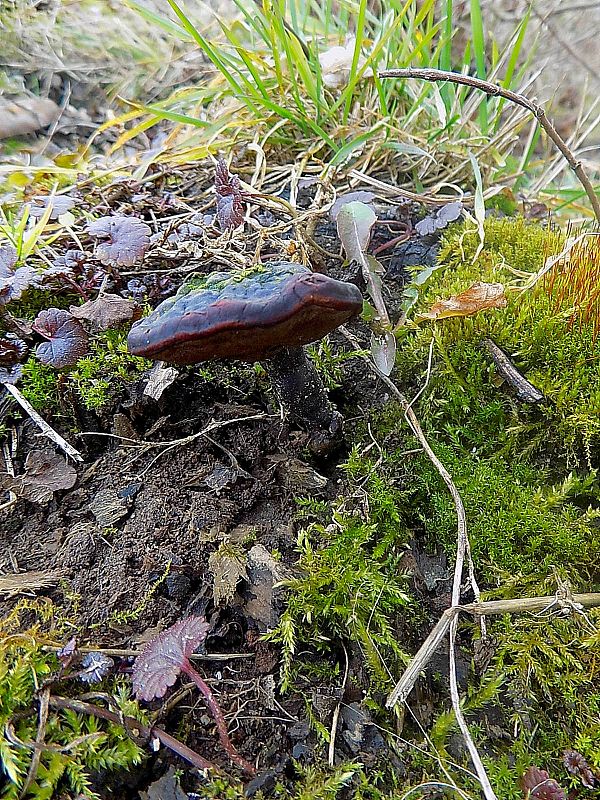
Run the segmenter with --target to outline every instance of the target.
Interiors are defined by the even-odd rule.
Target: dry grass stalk
[[[43,589],[51,588],[57,584],[62,576],[62,573],[58,571],[32,571],[24,573],[3,575],[0,576],[0,596],[5,596],[10,597],[21,594],[29,593]]]

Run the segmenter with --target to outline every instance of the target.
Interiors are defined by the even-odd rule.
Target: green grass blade
[[[485,80],[487,76],[486,63],[485,37],[481,9],[480,0],[470,0],[471,32],[478,78]],[[487,134],[488,130],[488,114],[487,99],[482,99],[479,108],[479,118],[481,130],[483,134]]]
[[[187,114],[177,112],[162,108],[158,106],[148,105],[139,105],[135,104],[135,107],[144,112],[152,114],[158,119],[167,119],[171,121],[183,124],[187,124],[199,128],[209,128],[212,123]]]
[[[182,10],[174,0],[167,0],[169,4],[179,19],[185,29],[199,46],[213,64],[223,76],[237,95],[243,94],[243,90],[241,85],[236,79],[234,73],[238,75],[241,79],[247,91],[256,98],[259,94],[257,90],[248,80],[238,68],[228,58],[220,56],[204,36],[200,33],[187,17]],[[260,115],[258,109],[253,101],[247,98],[249,107],[253,109],[258,117]]]
[[[153,12],[149,9],[133,0],[125,0],[125,4],[137,12],[145,20],[154,24],[169,34],[174,35],[178,38],[184,40],[189,40],[193,37],[183,28],[167,18]]]
[[[344,97],[344,101],[343,124],[346,125],[349,117],[355,87],[358,79],[357,74],[364,32],[366,11],[367,7],[367,0],[360,0],[356,25],[356,34],[355,43],[348,84],[343,93]]]
[[[511,89],[520,54],[530,18],[531,8],[529,8],[524,18],[518,26],[516,37],[512,46],[511,53],[508,61],[504,78],[500,84],[506,89]],[[496,131],[500,123],[500,115],[506,100],[500,97],[497,106],[495,120]]]
[[[442,36],[443,42],[439,59],[440,69],[447,71],[452,71],[452,49],[453,27],[453,0],[446,0],[446,9],[442,27]],[[442,96],[446,105],[447,111],[451,108],[454,91],[453,84],[447,83],[441,87]]]

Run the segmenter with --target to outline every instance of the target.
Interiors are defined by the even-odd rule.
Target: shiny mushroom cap
[[[297,347],[318,340],[360,312],[363,302],[361,293],[355,285],[313,272],[301,265],[284,262],[276,262],[235,273],[213,273],[207,276],[193,276],[183,285],[175,296],[164,301],[148,316],[135,323],[128,336],[128,349],[133,355],[180,364],[191,364],[218,358],[258,361],[268,358],[284,347]]]

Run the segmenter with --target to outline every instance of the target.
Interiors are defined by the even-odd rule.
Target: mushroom
[[[128,349],[133,355],[180,364],[191,364],[219,358],[262,362],[283,405],[311,431],[322,431],[331,436],[339,430],[341,417],[331,404],[316,369],[305,353],[303,345],[318,340],[360,312],[363,302],[361,292],[354,284],[334,279],[294,263],[276,262],[250,268],[236,273],[213,273],[207,276],[192,275],[175,296],[164,301],[148,316],[135,323],[128,336]]]

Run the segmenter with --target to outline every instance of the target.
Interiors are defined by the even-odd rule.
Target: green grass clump
[[[68,710],[50,710],[44,732],[44,745],[37,770],[23,795],[23,791],[32,759],[33,748],[28,745],[36,741],[39,711],[38,691],[45,681],[58,673],[59,665],[56,655],[43,649],[42,645],[48,638],[42,631],[49,619],[49,609],[40,604],[23,601],[9,616],[0,622],[0,771],[6,779],[2,795],[9,800],[25,797],[48,800],[60,789],[84,798],[96,798],[90,776],[101,771],[129,770],[142,761],[143,752],[122,727]],[[131,699],[125,684],[116,682],[109,689],[119,712],[139,718],[140,710],[136,702]],[[40,621],[26,630],[21,629],[19,618],[20,610],[27,614],[40,612]],[[15,744],[16,739],[26,743],[23,747]]]
[[[470,182],[469,152],[482,159],[484,172],[508,170],[509,156],[517,140],[507,135],[508,119],[519,128],[525,121],[515,117],[515,107],[498,98],[492,98],[449,83],[440,87],[422,82],[378,78],[377,70],[410,66],[463,70],[476,58],[480,77],[490,72],[507,87],[518,85],[526,71],[528,58],[521,55],[530,14],[518,23],[511,38],[501,45],[492,41],[480,15],[472,20],[472,44],[460,49],[453,35],[460,18],[452,2],[440,4],[427,0],[419,4],[395,1],[374,9],[367,0],[335,3],[310,0],[253,3],[248,0],[234,0],[239,13],[234,21],[217,19],[222,32],[210,35],[195,25],[188,12],[192,5],[168,0],[172,16],[158,15],[138,0],[128,0],[141,16],[177,39],[195,43],[213,69],[210,80],[174,92],[168,99],[123,115],[116,123],[137,122],[118,139],[117,147],[165,118],[181,125],[182,134],[171,153],[160,154],[161,160],[179,161],[207,155],[218,136],[220,147],[256,135],[270,158],[284,164],[305,153],[336,166],[355,160],[365,166],[375,152],[392,166],[392,173],[405,172],[407,181],[434,184],[450,172],[455,179],[457,158],[467,165],[461,172]],[[332,47],[346,48],[345,67],[336,72],[327,64]],[[435,164],[428,162],[427,149],[435,141]],[[523,155],[524,167],[530,154]]]
[[[341,498],[331,505],[314,507],[321,518],[301,530],[298,537],[299,559],[297,565],[300,575],[287,581],[288,596],[287,607],[277,628],[269,637],[283,646],[282,684],[287,689],[291,682],[292,659],[300,642],[307,643],[319,649],[330,650],[332,641],[349,640],[357,644],[369,669],[373,687],[389,687],[390,674],[385,665],[401,662],[404,656],[394,631],[395,620],[405,612],[409,600],[403,574],[399,562],[406,543],[406,530],[400,514],[402,492],[376,475],[368,476],[374,464],[354,453],[345,467],[356,481],[361,473],[368,510],[347,507],[347,501]],[[311,507],[304,504],[304,514],[311,512]]]
[[[600,440],[600,348],[591,324],[585,323],[575,330],[569,325],[570,309],[557,307],[541,281],[532,289],[519,290],[527,276],[540,269],[549,255],[560,252],[563,238],[559,233],[520,219],[490,219],[485,222],[485,245],[477,256],[478,234],[464,226],[446,236],[440,250],[440,266],[420,290],[415,314],[426,311],[434,302],[466,290],[476,281],[505,284],[509,303],[505,309],[485,311],[470,317],[421,322],[415,330],[405,332],[399,348],[398,369],[402,382],[422,382],[430,343],[434,339],[434,363],[429,384],[419,403],[419,414],[428,427],[454,446],[486,456],[496,454],[523,459],[528,453],[559,468],[597,464],[593,452]],[[482,341],[489,336],[511,357],[516,367],[546,396],[538,407],[516,402],[505,386],[499,386],[498,376]]]

